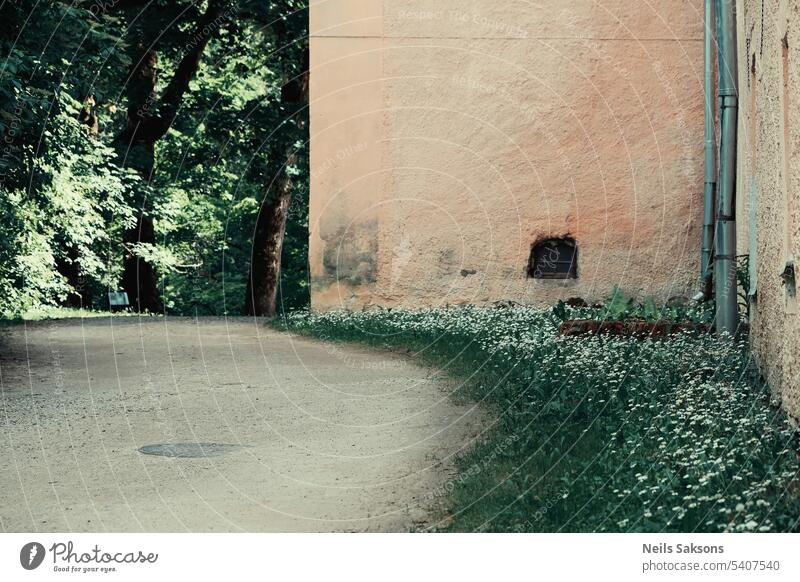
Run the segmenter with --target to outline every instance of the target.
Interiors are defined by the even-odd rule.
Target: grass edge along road
[[[746,339],[725,342],[709,335],[682,333],[664,339],[594,336],[579,338],[557,336],[560,319],[550,310],[521,306],[313,313],[306,310],[292,312],[274,324],[281,329],[329,341],[344,341],[407,350],[418,360],[464,381],[454,397],[483,403],[497,419],[484,440],[458,459],[459,474],[425,501],[443,508],[439,529],[450,531],[549,532],[553,531],[736,532],[798,531],[800,527],[800,465],[797,433],[751,366]]]

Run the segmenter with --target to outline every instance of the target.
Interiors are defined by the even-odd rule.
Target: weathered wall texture
[[[315,309],[358,308],[371,305],[411,307],[506,300],[544,304],[576,296],[592,301],[606,296],[616,284],[631,295],[663,297],[692,294],[697,290],[703,183],[702,162],[702,0],[664,0],[657,2],[574,0],[322,0],[311,3],[311,248],[312,302]],[[533,242],[545,236],[574,236],[579,248],[578,279],[566,281],[529,279],[525,272]]]
[[[800,71],[795,53],[800,44],[800,0],[744,0],[738,6],[739,70],[740,87],[739,164],[737,188],[737,212],[739,253],[749,253],[754,261],[757,278],[757,293],[752,305],[751,335],[757,358],[768,380],[788,411],[795,417],[800,417],[800,314],[796,297],[779,276],[788,261],[800,257],[800,135],[798,128],[800,93]]]

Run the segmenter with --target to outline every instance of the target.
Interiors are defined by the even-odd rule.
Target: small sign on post
[[[130,306],[128,296],[126,292],[109,292],[108,295],[109,307],[111,311],[120,310]]]

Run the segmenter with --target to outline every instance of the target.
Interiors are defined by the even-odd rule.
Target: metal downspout
[[[715,53],[715,19],[714,0],[705,0],[704,55],[704,96],[705,100],[704,133],[704,166],[705,170],[704,189],[703,224],[701,259],[701,278],[704,284],[704,296],[709,300],[713,294],[712,280],[713,276],[713,259],[716,177],[717,170],[716,161],[716,120],[714,67]]]
[[[719,99],[721,126],[716,234],[715,277],[716,319],[716,329],[718,333],[734,334],[738,326],[738,307],[737,302],[735,197],[738,107],[738,67],[736,37],[735,0],[716,0],[719,73]]]

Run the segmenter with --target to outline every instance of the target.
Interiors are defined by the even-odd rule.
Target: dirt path
[[[250,319],[106,318],[26,323],[0,329],[0,530],[18,531],[402,531],[428,519],[432,496],[452,476],[451,457],[478,433],[479,413],[452,405],[446,395],[455,385],[399,356],[294,338],[271,331]],[[209,442],[233,446],[199,451],[216,455],[196,458],[147,455],[138,450],[145,445]],[[166,452],[197,454],[191,446]]]

